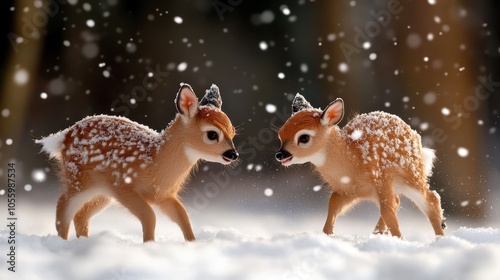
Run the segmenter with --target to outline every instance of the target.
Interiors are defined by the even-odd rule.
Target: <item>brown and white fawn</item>
[[[56,228],[60,237],[67,240],[71,221],[74,220],[77,237],[88,236],[89,219],[109,204],[113,197],[139,219],[142,225],[144,242],[154,241],[156,217],[151,205],[156,205],[181,228],[185,240],[190,241],[195,240],[186,209],[179,199],[178,194],[194,166],[201,159],[227,165],[239,157],[232,140],[235,134],[235,129],[226,114],[221,111],[222,100],[217,85],[212,85],[200,102],[189,85],[182,83],[175,101],[178,112],[174,120],[160,133],[126,118],[102,115],[88,117],[64,130],[37,141],[50,156],[57,159],[59,166],[59,176],[65,187],[63,193],[58,200],[56,214]]]
[[[402,237],[396,213],[400,203],[399,194],[403,194],[410,199],[425,213],[433,228],[436,235],[444,235],[445,223],[438,193],[429,189],[428,178],[431,174],[435,155],[434,150],[422,147],[420,135],[397,116],[378,111],[355,116],[342,129],[337,126],[344,114],[344,103],[342,99],[338,99],[329,104],[324,110],[315,109],[298,93],[292,103],[292,115],[278,132],[282,145],[275,158],[285,166],[309,162],[313,164],[320,175],[330,186],[333,192],[329,200],[328,215],[323,230],[327,234],[333,234],[333,228],[336,217],[360,200],[366,199],[374,201],[379,206],[381,216],[373,233],[384,233],[388,229],[393,236]]]

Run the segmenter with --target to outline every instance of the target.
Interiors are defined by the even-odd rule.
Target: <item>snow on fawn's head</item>
[[[164,131],[160,133],[126,118],[102,115],[87,117],[68,128],[37,141],[50,156],[58,161],[60,180],[65,185],[57,203],[56,216],[56,227],[59,236],[64,239],[68,238],[70,222],[74,221],[77,237],[89,235],[89,219],[108,205],[113,197],[141,221],[144,241],[154,241],[156,217],[151,205],[155,205],[175,222],[182,230],[185,240],[190,241],[195,239],[186,210],[179,198],[178,193],[182,189],[191,170],[200,159],[225,164],[233,163],[239,156],[233,142],[235,129],[226,114],[221,111],[222,101],[217,85],[212,85],[200,102],[189,85],[181,84],[175,102],[179,113]]]
[[[298,93],[292,103],[292,115],[278,132],[282,147],[276,154],[276,159],[285,166],[310,162],[332,190],[327,217],[323,230],[327,234],[333,234],[333,228],[336,217],[360,200],[372,200],[379,206],[381,216],[373,233],[383,233],[389,231],[394,236],[402,237],[396,213],[400,203],[399,194],[405,195],[410,199],[427,215],[436,235],[444,235],[445,223],[438,193],[429,189],[428,179],[431,174],[435,154],[433,150],[422,147],[420,135],[400,118],[394,115],[378,111],[355,116],[342,128],[337,126],[344,116],[344,104],[341,98],[329,104],[324,110],[315,109]]]

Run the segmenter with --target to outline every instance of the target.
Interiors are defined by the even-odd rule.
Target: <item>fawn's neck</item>
[[[352,178],[355,169],[349,149],[348,145],[341,133],[341,129],[336,126],[332,128],[327,136],[325,148],[326,158],[324,164],[320,166],[316,166],[316,170],[322,177],[326,181],[333,187],[344,177]]]
[[[164,142],[156,156],[153,171],[155,175],[155,180],[159,185],[179,190],[197,161],[193,161],[188,158],[185,152],[186,139],[185,132],[185,128],[179,115],[177,115],[170,125],[163,131],[162,135]]]

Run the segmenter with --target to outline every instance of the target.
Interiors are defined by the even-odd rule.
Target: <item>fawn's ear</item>
[[[305,99],[305,97],[298,93],[297,93],[295,97],[292,102],[292,115],[293,115],[302,110],[308,109],[312,109],[313,108],[309,102]]]
[[[200,102],[200,106],[210,106],[221,109],[222,103],[222,97],[221,99],[219,88],[214,84],[211,85],[210,89],[206,90],[204,97],[202,98]]]
[[[338,124],[342,119],[344,115],[344,103],[342,99],[338,98],[332,102],[326,107],[321,116],[321,124],[327,126],[325,125],[332,126]]]
[[[192,89],[190,85],[183,83],[182,82],[175,101],[178,112],[187,120],[194,117],[198,111],[198,100]]]

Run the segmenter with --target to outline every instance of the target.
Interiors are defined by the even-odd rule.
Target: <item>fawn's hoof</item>
[[[333,235],[333,228],[331,229],[323,228],[323,232],[327,235]]]

